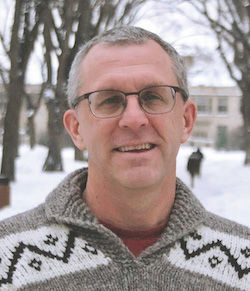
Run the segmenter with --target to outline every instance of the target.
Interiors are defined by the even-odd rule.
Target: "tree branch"
[[[237,77],[234,75],[233,70],[231,65],[227,59],[225,53],[223,51],[223,46],[221,40],[221,39],[217,33],[218,49],[218,50],[222,59],[224,62],[231,77],[231,78],[237,82],[239,81]]]
[[[4,70],[1,66],[0,64],[0,76],[2,80],[5,90],[7,90],[8,82],[8,81],[4,75],[4,74],[6,70]]]
[[[4,51],[7,56],[10,57],[8,48],[7,48],[5,44],[3,35],[0,33],[0,41],[2,45]]]
[[[241,42],[249,49],[250,49],[249,42],[248,44],[246,33],[242,30],[238,24],[238,23],[242,22],[243,22],[242,15],[240,15],[240,6],[239,8],[240,3],[238,0],[236,5],[235,1],[232,1],[236,8],[235,13],[232,9],[231,4],[230,6],[227,0],[225,0],[225,2],[228,7],[229,11],[231,15],[234,15],[234,17],[232,20],[231,27],[232,25],[232,35]],[[237,22],[235,18],[237,15],[238,17],[238,22]]]

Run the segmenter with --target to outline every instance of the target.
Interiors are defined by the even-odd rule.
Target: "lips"
[[[141,151],[150,150],[155,147],[155,145],[150,143],[145,143],[141,144],[135,145],[122,146],[115,149],[116,151],[123,152],[136,152]]]

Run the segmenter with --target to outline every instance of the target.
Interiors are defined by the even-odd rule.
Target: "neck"
[[[125,189],[122,187],[114,187],[114,185],[108,185],[102,180],[97,179],[96,176],[92,177],[91,172],[89,172],[87,184],[84,193],[87,203],[91,210],[98,219],[122,229],[135,230],[148,230],[167,222],[174,201],[175,193],[175,185],[176,181],[175,177],[169,177],[159,186],[148,189]],[[102,181],[98,183],[95,181]]]

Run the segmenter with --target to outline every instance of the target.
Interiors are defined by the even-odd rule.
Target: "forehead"
[[[141,44],[98,44],[91,48],[83,60],[80,66],[81,85],[80,86],[84,91],[88,91],[112,88],[117,89],[126,89],[126,84],[132,84],[139,89],[146,85],[158,85],[162,84],[177,85],[177,83],[173,68],[173,64],[171,59],[167,53],[159,44],[152,40],[149,40]]]

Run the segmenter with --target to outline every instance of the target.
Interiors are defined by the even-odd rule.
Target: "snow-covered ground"
[[[195,186],[193,189],[194,193],[208,210],[227,218],[231,219],[243,224],[250,226],[250,167],[243,167],[244,153],[240,151],[230,152],[217,151],[207,148],[202,149],[205,157],[202,166],[202,173],[201,177],[195,180]],[[59,173],[43,173],[41,169],[47,153],[47,148],[38,146],[34,150],[30,150],[27,146],[22,146],[20,150],[20,156],[17,161],[17,181],[11,184],[11,206],[0,209],[0,220],[31,208],[42,202],[48,194],[67,174],[75,169],[82,167],[85,164],[81,162],[74,162],[74,154],[72,149],[67,149],[63,150],[63,156],[65,172]],[[177,175],[190,186],[190,179],[186,170],[187,158],[194,149],[190,147],[182,147],[179,154],[177,162]]]

